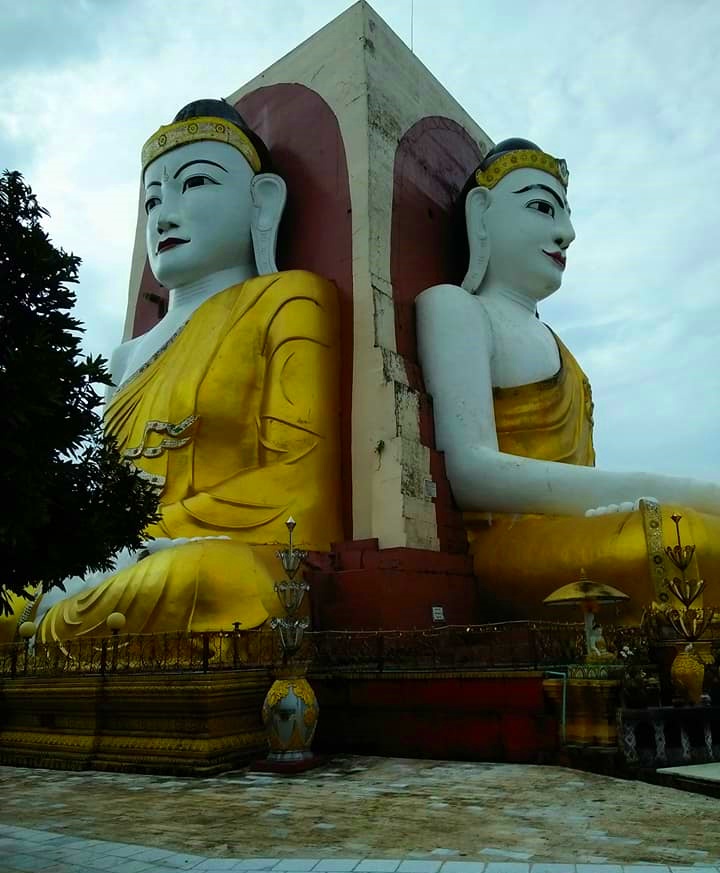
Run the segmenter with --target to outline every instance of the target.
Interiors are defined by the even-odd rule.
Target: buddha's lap
[[[273,589],[274,578],[277,574],[277,559],[273,557],[274,547],[249,545],[230,540],[201,540],[163,549],[116,573],[92,588],[64,599],[50,609],[40,625],[39,636],[44,641],[107,633],[105,622],[111,612],[120,612],[126,616],[125,633],[158,633],[182,630],[206,630],[229,629],[236,620],[245,628],[257,627],[278,610],[278,601]]]
[[[492,515],[465,514],[465,521],[476,574],[481,582],[482,620],[525,618],[575,620],[571,611],[550,610],[542,604],[543,599],[559,586],[578,580],[583,569],[590,579],[612,585],[630,596],[630,600],[617,609],[622,622],[639,622],[644,608],[660,598],[665,579],[681,575],[664,554],[664,546],[674,546],[677,541],[676,528],[670,516],[674,513],[681,515],[680,530],[683,544],[695,544],[697,560],[687,569],[688,578],[700,576],[710,584],[720,581],[720,516],[712,516],[675,506],[662,505],[658,507],[644,506],[638,511],[590,517]]]

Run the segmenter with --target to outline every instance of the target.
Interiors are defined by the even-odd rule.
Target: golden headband
[[[541,151],[530,149],[522,149],[508,152],[495,160],[484,170],[478,169],[474,176],[479,187],[492,188],[511,171],[524,168],[536,169],[552,174],[567,189],[569,174],[565,160],[556,158]]]
[[[255,173],[260,172],[261,162],[258,153],[248,137],[239,127],[225,119],[204,116],[162,126],[146,142],[142,150],[142,168],[143,172],[152,161],[170,150],[186,144],[201,141],[216,141],[226,143],[240,151]]]

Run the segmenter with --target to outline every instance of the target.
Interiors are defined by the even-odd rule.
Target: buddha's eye
[[[146,201],[145,206],[146,214],[149,214],[150,211],[160,204],[160,198],[156,197],[152,197]]]
[[[549,202],[542,200],[534,200],[526,204],[526,208],[533,209],[547,215],[554,217],[555,215],[555,209]]]
[[[200,187],[206,185],[214,185],[218,184],[216,181],[205,175],[194,175],[187,178],[183,183],[182,189],[183,193],[190,188]]]

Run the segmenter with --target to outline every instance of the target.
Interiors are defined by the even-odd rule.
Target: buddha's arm
[[[720,486],[695,480],[641,473],[615,473],[592,468],[526,458],[499,452],[494,420],[491,363],[493,351],[492,331],[483,307],[462,289],[452,286],[438,286],[421,294],[417,302],[417,322],[420,357],[426,384],[432,395],[437,447],[445,453],[446,469],[456,502],[465,511],[583,515],[588,508],[631,501],[650,494],[661,502],[688,506],[703,512],[720,515]]]
[[[338,368],[334,308],[329,312],[316,299],[292,298],[275,313],[268,327],[264,350],[266,363],[264,389],[259,419],[243,425],[257,427],[259,449],[257,466],[235,472],[226,479],[176,504],[163,507],[161,527],[168,536],[177,536],[183,519],[189,516],[209,527],[247,529],[264,524],[287,510],[293,495],[300,489],[322,489],[323,477],[334,476],[337,472],[326,469],[322,444],[337,425],[337,390]]]
[[[115,348],[110,357],[108,369],[113,383],[111,386],[107,386],[105,393],[105,403],[106,407],[110,402],[118,387],[123,381],[129,356],[134,344],[134,340],[130,340]]]

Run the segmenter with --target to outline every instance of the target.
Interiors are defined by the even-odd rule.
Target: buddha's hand
[[[638,497],[633,501],[625,501],[618,503],[613,503],[595,508],[588,509],[584,512],[585,517],[592,517],[605,515],[609,514],[630,512],[639,510],[641,502],[652,503],[659,503],[655,497]]]
[[[142,548],[136,553],[139,561],[150,555],[163,550],[187,544],[193,542],[208,540],[230,540],[229,536],[199,536],[189,538],[185,537],[175,538],[161,537],[145,541]]]

